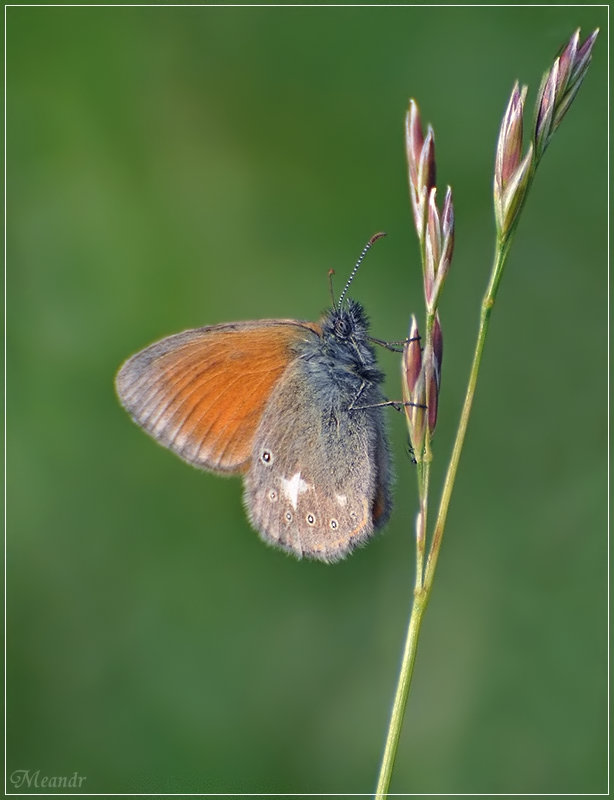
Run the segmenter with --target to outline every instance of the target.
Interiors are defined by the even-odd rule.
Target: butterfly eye
[[[260,460],[263,464],[268,465],[272,464],[273,458],[272,453],[267,450],[263,450],[260,456]]]
[[[337,530],[338,526],[338,521],[335,519],[331,519],[329,525],[330,523],[330,528],[333,530]]]
[[[276,490],[275,489],[271,489],[268,494],[269,500],[272,502],[276,502],[278,498],[278,494]]]
[[[315,518],[313,514],[309,513],[306,517],[306,520],[308,524],[313,526],[315,523]]]
[[[336,337],[343,339],[347,338],[350,332],[350,326],[348,320],[344,317],[338,317],[335,321],[334,328],[334,332]]]
[[[287,523],[291,523],[293,519],[293,517],[292,513],[288,510],[287,509],[284,516]]]

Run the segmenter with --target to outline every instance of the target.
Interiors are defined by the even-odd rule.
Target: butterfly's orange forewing
[[[210,470],[229,473],[245,473],[249,466],[254,436],[272,390],[295,355],[292,345],[322,332],[318,324],[289,320],[263,320],[265,321],[224,324],[186,331],[153,344],[126,361],[117,376],[117,390],[123,404],[137,422],[161,443],[192,464]]]

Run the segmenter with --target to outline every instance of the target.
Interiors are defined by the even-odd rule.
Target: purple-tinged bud
[[[424,237],[427,211],[427,206],[431,191],[434,187],[434,133],[429,125],[426,138],[423,145],[418,164],[416,202],[414,205],[414,215],[415,225],[419,240],[422,242]]]
[[[544,77],[538,96],[538,109],[536,117],[535,134],[536,151],[540,156],[544,152],[548,144],[553,131],[553,124],[556,96],[556,90],[559,67],[559,59],[554,62],[552,69]]]
[[[564,67],[565,72],[568,73],[570,68],[576,61],[580,37],[580,28],[577,28],[567,43],[561,46],[557,55]]]
[[[509,232],[520,209],[525,196],[531,174],[531,170],[533,162],[533,145],[530,144],[527,154],[506,186],[502,196],[497,198],[495,191],[495,215],[499,234],[504,236]]]
[[[435,167],[434,138],[432,128],[428,126],[426,138],[423,134],[419,111],[416,102],[412,99],[406,116],[405,131],[409,186],[415,225],[421,243],[424,235],[426,204],[426,199],[430,190],[435,184]]]
[[[495,177],[503,189],[515,171],[521,159],[523,130],[523,115],[524,101],[526,94],[526,86],[521,90],[517,81],[513,88],[509,102],[501,124],[496,154]]]
[[[429,193],[427,220],[427,236],[430,241],[433,254],[433,259],[436,273],[441,255],[442,243],[441,224],[439,212],[436,203],[436,195],[437,191],[434,186]]]
[[[429,194],[425,235],[424,262],[424,289],[427,308],[431,311],[434,301],[434,288],[441,255],[441,225],[436,202],[436,188],[432,187]]]
[[[443,358],[443,336],[438,312],[436,312],[434,320],[432,335],[434,367],[438,390],[441,382],[441,370]]]
[[[444,243],[444,255],[446,256],[448,263],[451,261],[454,247],[454,239],[455,219],[451,187],[447,186],[442,213],[442,223]]]
[[[443,357],[443,338],[439,315],[436,313],[433,326],[432,335],[432,346],[429,350],[428,356],[430,357],[430,369],[427,369],[427,400],[426,398],[427,409],[428,429],[431,436],[434,432],[437,420],[439,391],[441,380],[441,369]]]
[[[513,88],[508,105],[501,124],[496,153],[494,181],[494,195],[495,213],[498,231],[505,230],[503,226],[504,215],[504,201],[506,189],[513,179],[519,168],[522,150],[524,100],[526,96],[527,87],[523,86],[521,91],[517,81]]]
[[[585,41],[578,51],[576,41],[576,48],[572,49],[573,61],[570,67],[569,74],[565,83],[565,91],[560,93],[552,127],[554,132],[561,122],[565,114],[571,105],[582,83],[590,63],[593,47],[599,31],[597,28]],[[579,39],[579,28],[574,36]],[[562,55],[566,53],[570,46],[568,46]]]
[[[412,314],[409,335],[404,345],[403,352],[403,384],[404,392],[409,400],[414,393],[422,368],[422,352],[419,332],[416,319]]]
[[[405,412],[410,440],[416,460],[420,461],[423,455],[426,430],[426,407],[425,378],[422,366],[422,352],[419,332],[415,316],[412,315],[409,336],[404,346],[402,360],[402,388]]]
[[[409,179],[410,187],[415,190],[418,185],[418,166],[424,141],[420,116],[417,105],[412,98],[406,116],[406,149],[409,172]]]
[[[438,390],[434,381],[430,381],[427,394],[427,399],[428,429],[431,436],[433,435],[436,425],[438,410]]]
[[[541,158],[555,132],[576,95],[588,69],[593,49],[599,30],[597,29],[579,46],[580,30],[578,29],[574,34],[555,60],[552,67],[544,76],[538,94],[534,136],[536,159]]]
[[[452,258],[454,247],[454,212],[451,189],[448,185],[441,216],[441,250],[438,262],[435,271],[435,283],[433,288],[431,300],[433,310],[437,307],[441,291],[449,270]]]
[[[533,160],[533,145],[530,146],[525,158],[521,161],[523,128],[523,111],[527,88],[525,85],[520,89],[517,82],[514,86],[501,126],[497,145],[494,180],[494,204],[497,229],[500,236],[505,236],[510,230],[524,198],[530,177]]]
[[[575,59],[575,63],[572,68],[569,80],[570,85],[578,80],[582,80],[588,68],[592,54],[592,50],[600,30],[597,27],[587,38],[577,51]],[[579,35],[579,28],[577,34]]]
[[[428,190],[436,186],[436,170],[435,151],[434,132],[430,124],[427,128],[427,134],[422,149],[419,166],[419,182],[422,186],[426,186]]]
[[[567,44],[561,50],[557,59],[559,63],[556,101],[559,101],[570,79],[572,70],[576,61],[580,34],[580,29],[577,29]]]

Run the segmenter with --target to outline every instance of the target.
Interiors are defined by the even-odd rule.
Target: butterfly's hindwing
[[[266,540],[300,557],[305,556],[325,561],[337,561],[367,539],[386,519],[388,506],[388,459],[383,420],[380,408],[347,411],[347,400],[341,391],[314,392],[313,382],[305,380],[305,363],[299,360],[291,364],[282,381],[272,394],[255,438],[251,466],[245,478],[245,503],[252,522]]]

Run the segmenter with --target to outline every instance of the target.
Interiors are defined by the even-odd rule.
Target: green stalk
[[[407,699],[413,672],[422,618],[430,596],[451,498],[469,421],[490,320],[511,242],[540,160],[587,72],[598,29],[581,43],[579,28],[544,77],[539,91],[533,140],[525,157],[521,162],[523,109],[526,87],[522,91],[515,85],[501,128],[496,157],[494,194],[497,235],[494,259],[488,286],[482,302],[478,333],[463,406],[447,471],[425,566],[426,537],[430,466],[432,455],[430,444],[431,431],[427,430],[424,452],[418,455],[418,481],[420,509],[416,529],[416,575],[412,609],[408,625],[403,655],[376,791],[376,798],[386,798],[401,732]],[[425,350],[432,345],[433,321],[438,298],[426,297],[428,313]],[[418,231],[424,280],[426,287],[426,204],[422,226]],[[408,149],[411,182],[411,163],[419,163],[425,152],[411,145]],[[417,106],[411,101],[409,115],[418,115]],[[409,145],[416,144],[410,136]]]
[[[473,403],[483,352],[492,312],[495,302],[511,240],[509,235],[505,240],[498,239],[489,284],[482,302],[479,327],[467,388],[452,452],[445,478],[426,567],[424,586],[427,593],[427,600],[431,589],[455,480]]]
[[[422,618],[430,596],[450,501],[474,399],[476,386],[491,315],[512,237],[508,236],[504,240],[498,239],[489,285],[482,302],[479,328],[466,393],[453,448],[444,483],[442,494],[423,579],[422,574],[424,543],[422,538],[422,556],[420,552],[420,536],[417,537],[417,564],[413,603],[407,631],[403,654],[375,795],[378,800],[387,797],[403,721],[415,660]],[[426,528],[426,509],[428,498],[428,482],[430,467],[430,459],[422,465],[418,478],[422,522]]]
[[[420,592],[414,594],[414,599],[406,637],[401,667],[391,714],[384,753],[382,759],[375,796],[377,798],[386,798],[394,765],[399,740],[413,671],[422,616],[426,605],[427,596],[423,588]]]

